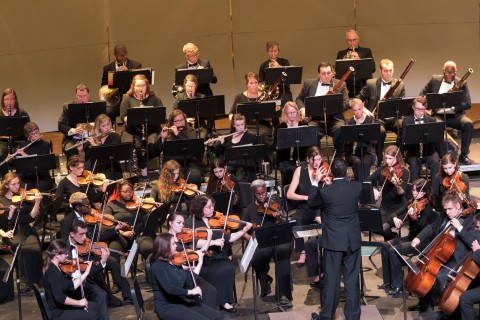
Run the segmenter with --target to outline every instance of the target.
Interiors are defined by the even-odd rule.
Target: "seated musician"
[[[16,152],[18,156],[39,155],[44,155],[49,154],[52,152],[50,143],[42,139],[40,130],[37,124],[32,122],[25,123],[24,130],[25,135],[29,141],[20,143]],[[28,174],[24,174],[18,170],[16,172],[22,175],[22,181],[28,186],[37,188],[41,191],[46,191],[52,189],[54,185],[54,181],[51,177],[49,170],[42,170],[38,171],[38,185],[35,171],[29,171]]]
[[[249,206],[245,210],[243,214],[243,220],[251,222],[263,227],[272,226],[286,219],[286,215],[280,205],[267,197],[267,188],[264,180],[254,180],[251,186],[255,201]],[[283,307],[292,307],[293,295],[292,297],[291,275],[290,258],[293,248],[293,242],[277,246],[277,269],[279,273],[275,276],[278,281],[276,288],[278,289],[277,295],[279,299],[278,303]],[[259,296],[264,297],[271,293],[271,289],[272,277],[268,274],[270,267],[270,260],[275,257],[273,246],[267,248],[257,249],[251,262],[260,283],[261,292]],[[267,208],[267,205],[276,209],[274,210]]]
[[[463,92],[462,97],[462,103],[459,105],[447,108],[441,108],[441,106],[429,106],[439,108],[434,110],[434,115],[443,120],[446,118],[446,126],[462,131],[461,144],[461,153],[458,160],[465,165],[469,165],[473,163],[469,158],[470,146],[473,136],[474,125],[472,120],[467,116],[465,111],[471,109],[471,98],[467,82],[460,83],[460,78],[456,77],[457,69],[456,63],[452,61],[446,61],[443,67],[443,75],[433,75],[429,82],[425,86],[422,90],[419,95],[424,96],[429,93],[438,93],[440,94],[458,90]]]
[[[233,305],[234,301],[235,269],[233,265],[225,251],[229,251],[223,247],[228,246],[235,241],[241,238],[253,225],[248,222],[243,228],[229,234],[226,234],[217,232],[213,234],[209,249],[213,253],[209,256],[205,257],[200,276],[211,284],[217,289],[217,304],[221,310],[232,313],[237,312]],[[215,213],[214,207],[215,203],[212,197],[208,195],[198,195],[192,201],[190,208],[190,217],[185,224],[187,228],[196,229],[202,227],[211,228],[211,220]],[[206,240],[200,239],[197,243],[197,248],[202,248]]]
[[[306,156],[307,163],[296,168],[293,177],[286,195],[289,200],[297,201],[298,205],[295,217],[298,225],[307,225],[315,222],[315,217],[317,216],[318,210],[313,210],[309,208],[307,202],[308,198],[308,194],[312,185],[317,185],[320,180],[322,184],[328,173],[328,163],[322,161],[322,157],[320,153],[320,149],[316,146],[313,146],[307,149]],[[303,267],[307,258],[304,248],[304,238],[295,238],[295,251],[300,252],[300,256],[297,262],[297,267]],[[307,264],[307,268],[311,267],[310,261]]]
[[[295,101],[305,117],[310,115],[305,113],[305,98],[313,96],[322,96],[327,95],[331,88],[335,86],[339,83],[339,80],[333,78],[333,73],[331,64],[326,62],[321,62],[318,66],[317,70],[318,74],[318,79],[309,79],[304,81],[301,91]],[[341,157],[343,153],[343,146],[340,139],[340,126],[344,124],[345,119],[343,113],[337,114],[327,115],[326,120],[326,127],[323,116],[315,116],[310,124],[317,125],[319,126],[319,137],[323,137],[323,135],[327,134],[332,137],[336,153],[336,157]],[[349,106],[348,90],[344,82],[342,83],[336,93],[343,95],[343,111],[347,110]],[[325,133],[325,127],[327,131]]]
[[[168,232],[172,235],[177,246],[176,251],[179,252],[184,252],[184,246],[188,249],[193,248],[192,242],[198,240],[199,235],[195,236],[190,229],[184,228],[185,219],[182,213],[177,211],[169,214],[167,218]],[[202,302],[209,307],[216,309],[217,305],[217,292],[216,288],[201,277],[199,275],[201,267],[197,262],[191,262],[191,265],[195,265],[195,279],[198,285],[202,290]],[[199,233],[206,241],[204,242],[203,247],[195,252],[200,251],[199,257],[203,255],[210,245],[213,232],[213,230],[208,228]],[[183,264],[181,268],[188,270],[188,264]],[[189,230],[186,233],[185,230]]]
[[[383,244],[381,252],[383,272],[383,284],[377,287],[385,290],[389,295],[394,295],[402,291],[402,267],[403,263],[400,257],[392,247],[393,245],[400,254],[405,255],[417,252],[409,244],[418,234],[422,230],[428,225],[434,223],[438,214],[432,207],[433,201],[433,196],[430,182],[422,178],[415,180],[412,184],[412,192],[413,198],[403,206],[397,210],[399,214],[394,214],[393,221],[397,229],[400,229],[406,220],[408,220],[408,234],[403,237],[393,239]],[[422,251],[426,244],[422,244],[418,249]]]
[[[224,160],[220,158],[215,158],[211,163],[210,177],[209,178],[206,193],[211,195],[220,192],[229,192],[233,189],[234,194],[233,195],[231,207],[232,212],[238,212],[241,210],[240,191],[240,187],[237,178],[232,174],[226,172],[226,166]]]
[[[375,149],[376,141],[374,142],[364,142],[362,146],[358,146],[356,142],[350,143],[344,145],[344,157],[347,162],[352,168],[354,175],[355,181],[364,181],[370,174],[370,169],[372,165],[376,163],[376,154]],[[374,117],[367,114],[372,114],[364,107],[364,103],[358,98],[354,98],[351,102],[351,108],[353,112],[353,117],[347,120],[346,125],[370,124],[375,123]],[[361,158],[362,150],[363,148],[363,159]],[[363,177],[361,174],[363,171]]]
[[[406,162],[408,163],[412,181],[416,180],[420,177],[420,173],[422,168],[422,163],[423,159],[426,159],[426,163],[430,172],[432,178],[438,172],[439,162],[440,162],[439,153],[441,150],[441,143],[430,143],[426,145],[422,144],[415,144],[405,145],[404,148],[406,152]],[[429,116],[425,113],[428,106],[426,98],[422,97],[416,97],[413,102],[412,107],[414,114],[409,116],[405,116],[403,120],[403,141],[405,142],[406,129],[407,125],[417,124],[432,123],[436,122],[435,118]]]
[[[380,211],[382,217],[383,229],[382,235],[384,236],[384,241],[392,240],[395,236],[391,229],[394,225],[393,220],[398,209],[405,205],[406,201],[405,196],[405,192],[407,184],[410,181],[408,169],[405,167],[402,155],[399,148],[394,145],[389,145],[384,152],[385,163],[374,171],[367,179],[367,181],[378,182],[381,187],[380,190],[374,189],[375,198],[376,202],[381,196]]]
[[[282,111],[281,122],[276,128],[275,140],[273,146],[277,150],[276,155],[277,169],[281,171],[282,177],[282,187],[290,184],[295,170],[301,163],[297,160],[303,161],[306,156],[308,146],[300,147],[297,153],[297,148],[279,149],[277,148],[278,134],[278,129],[285,128],[289,128],[307,125],[308,122],[308,118],[305,119],[300,112],[298,107],[295,102],[287,101]]]
[[[93,301],[88,301],[84,296],[77,299],[71,297],[71,293],[80,287],[86,280],[91,270],[92,265],[91,261],[86,262],[87,266],[85,271],[81,275],[75,279],[69,279],[66,274],[62,274],[62,264],[66,263],[68,256],[68,245],[63,239],[57,239],[52,242],[46,250],[46,255],[44,261],[43,271],[44,275],[43,282],[47,301],[52,315],[52,319],[63,319],[80,320],[87,319],[96,320],[99,316],[99,306]]]
[[[445,288],[448,281],[450,280],[449,275],[450,270],[459,264],[468,253],[475,236],[474,224],[472,215],[465,212],[466,216],[461,215],[464,213],[461,199],[455,192],[449,191],[443,196],[442,203],[445,214],[437,216],[435,222],[425,227],[411,242],[412,248],[417,248],[421,245],[430,244],[432,240],[436,239],[435,244],[441,242],[445,235],[441,238],[435,238],[440,234],[449,232],[449,236],[453,236],[455,240],[454,246],[450,248],[446,245],[438,248],[443,254],[442,261],[445,257],[448,261],[442,262],[438,261],[437,253],[425,252],[425,258],[421,260],[429,259],[433,263],[436,261],[442,265],[436,276],[435,284],[429,284],[435,287],[437,291],[441,293]],[[430,291],[419,300],[418,309],[424,309],[433,305],[432,300],[432,290],[428,290]],[[431,262],[423,261],[423,266],[418,269],[428,268]],[[411,292],[418,288],[410,288]],[[411,282],[416,283],[413,277]],[[425,273],[422,269],[420,275]],[[427,284],[422,281],[422,286]]]
[[[150,122],[148,126],[148,137],[144,136],[147,134],[143,129],[142,131],[143,126],[134,126],[128,125],[127,112],[128,109],[144,106],[162,107],[163,105],[161,100],[152,89],[148,79],[142,74],[138,74],[133,77],[130,88],[123,98],[120,107],[120,118],[125,124],[125,131],[122,132],[122,142],[133,142],[138,161],[138,165],[143,179],[147,179],[147,162],[146,155],[142,151],[142,147],[152,148],[152,144],[159,129],[159,124]],[[142,140],[146,141],[146,146],[142,146]]]
[[[34,283],[38,281],[42,275],[42,256],[39,237],[36,228],[32,225],[40,212],[40,207],[42,196],[40,193],[28,194],[29,202],[24,195],[22,200],[23,189],[20,189],[21,182],[19,177],[16,173],[10,172],[5,175],[0,185],[0,206],[5,207],[9,207],[9,210],[5,210],[3,214],[0,214],[0,229],[9,231],[4,232],[2,240],[4,244],[9,245],[15,248],[20,244],[22,245],[18,258],[20,278],[20,291],[24,293],[31,290]]]
[[[385,95],[395,83],[400,80],[393,78],[394,70],[394,65],[392,61],[388,59],[382,59],[380,62],[380,66],[381,76],[379,77],[367,80],[366,85],[361,90],[357,97],[366,103],[367,110],[378,114],[378,105],[381,100],[386,100]],[[382,152],[384,148],[384,144],[387,130],[397,133],[397,145],[400,146],[401,137],[399,134],[402,126],[401,119],[389,118],[387,119],[379,119],[381,126],[381,136],[377,144],[377,159],[379,165],[384,160]],[[405,95],[405,86],[403,82],[400,82],[398,86],[388,99],[395,98],[403,98]]]
[[[440,160],[440,167],[437,175],[433,176],[432,181],[432,188],[435,199],[434,207],[439,211],[442,209],[441,200],[446,191],[453,190],[460,193],[464,202],[468,202],[470,198],[469,178],[468,174],[460,171],[458,161],[454,155],[450,153],[446,153]]]
[[[185,270],[173,264],[173,258],[176,252],[177,246],[173,235],[169,233],[163,233],[155,238],[153,250],[153,255],[150,261],[151,265],[150,280],[154,294],[155,311],[158,317],[163,319],[182,320],[187,319],[218,320],[222,318],[220,314],[216,310],[192,296],[199,296],[203,299],[203,291],[195,281],[193,273]],[[201,261],[195,271],[197,274],[202,268]],[[199,261],[203,260],[203,254],[199,251]]]
[[[6,88],[2,93],[2,99],[0,102],[1,107],[0,118],[3,118],[13,116],[17,117],[22,116],[27,117],[27,122],[31,121],[27,112],[20,108],[18,98],[16,93],[13,88]],[[0,136],[0,163],[4,161],[8,155],[9,151],[12,152],[12,150],[9,150],[9,145],[8,141],[9,137],[4,136]],[[12,144],[11,148],[14,149],[23,141],[25,141],[25,137],[21,136],[16,137],[12,137]],[[4,176],[8,171],[8,165],[5,163],[0,166],[0,176]]]
[[[95,222],[91,223],[92,220],[96,222],[96,219],[89,219],[92,212],[89,200],[85,194],[80,192],[76,192],[71,196],[69,201],[72,208],[73,212],[66,216],[61,222],[61,228],[60,233],[61,239],[68,240],[77,221],[83,222],[87,231],[86,236],[90,239],[94,239],[101,242],[109,242],[117,238],[117,233],[126,225],[120,222],[113,228],[108,229],[108,228],[102,226],[102,233],[98,236],[99,227]],[[104,268],[111,271],[114,285],[121,289],[123,298],[125,304],[132,304],[130,293],[129,285],[125,278],[121,277],[119,259],[110,256],[110,251],[107,259],[106,257]],[[83,245],[85,240],[84,238],[81,242],[77,241],[79,244]],[[113,304],[121,302],[114,300]],[[112,299],[113,295],[109,298]]]
[[[236,114],[232,117],[231,124],[233,135],[227,137],[219,136],[217,141],[212,146],[210,150],[218,156],[224,158],[225,150],[228,148],[245,145],[255,144],[256,138],[251,132],[247,132],[246,127],[246,120],[244,116],[240,114]],[[256,176],[256,163],[254,159],[250,158],[245,160],[231,160],[227,162],[227,172],[235,175],[239,181],[253,181]]]
[[[13,277],[10,275],[7,281],[2,285],[2,289],[0,292],[0,304],[5,303],[14,299]],[[0,257],[0,276],[3,278],[6,274],[9,265],[1,255]],[[0,228],[0,238],[11,239],[13,238],[13,230],[5,231]],[[3,245],[0,250],[7,251],[11,251],[8,245]],[[6,213],[4,210],[2,214]]]

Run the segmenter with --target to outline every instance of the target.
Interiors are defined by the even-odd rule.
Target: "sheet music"
[[[322,234],[321,230],[315,229],[311,230],[299,231],[294,231],[295,238],[303,238],[314,237]]]
[[[123,267],[122,269],[121,267],[121,273],[122,277],[127,277],[134,258],[136,256],[137,248],[138,247],[136,239],[133,242],[133,243],[128,256]]]

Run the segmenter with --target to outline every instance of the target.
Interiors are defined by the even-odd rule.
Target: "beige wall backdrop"
[[[118,42],[126,44],[130,58],[141,61],[144,67],[152,67],[156,72],[154,89],[170,112],[174,100],[170,92],[174,76],[174,67],[183,61],[182,46],[187,42],[194,42],[200,49],[200,56],[211,61],[219,82],[212,86],[214,94],[225,94],[227,113],[230,108],[234,94],[243,90],[243,75],[249,71],[258,72],[259,65],[266,59],[265,44],[266,40],[275,40],[281,44],[281,56],[289,59],[292,64],[303,66],[303,79],[316,78],[316,67],[320,61],[334,62],[337,51],[346,47],[344,38],[346,29],[356,28],[360,32],[361,45],[371,48],[377,63],[384,57],[394,61],[397,78],[412,57],[417,61],[405,80],[408,96],[416,95],[434,73],[440,73],[445,60],[456,60],[460,77],[471,67],[476,71],[468,80],[473,102],[480,102],[479,82],[478,78],[480,49],[479,0],[464,0],[458,3],[444,0],[411,1],[351,0],[347,1],[325,0],[283,0],[269,1],[247,0],[209,0],[205,1],[185,0],[147,0],[127,1],[123,0],[43,1],[0,1],[0,88],[14,87],[17,91],[20,103],[44,132],[56,130],[62,104],[74,98],[74,87],[82,81],[90,86],[93,99],[97,100],[103,66],[113,60],[112,49]],[[293,85],[294,98],[299,92],[301,85]]]

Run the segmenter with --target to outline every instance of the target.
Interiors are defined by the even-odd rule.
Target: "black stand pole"
[[[18,245],[13,256],[12,263],[9,270],[5,273],[4,278],[1,280],[5,283],[8,283],[8,280],[10,276],[13,267],[17,268],[16,269],[16,275],[17,295],[17,300],[19,316],[19,320],[22,320],[22,311],[21,294],[20,285],[21,275],[20,268],[18,263],[18,259],[21,249],[21,244],[18,244]]]

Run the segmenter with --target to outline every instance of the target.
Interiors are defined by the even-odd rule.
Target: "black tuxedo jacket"
[[[116,61],[114,61],[109,64],[104,66],[103,68],[103,72],[101,86],[107,85],[108,83],[108,72],[111,71],[116,71]],[[127,59],[126,67],[130,70],[131,69],[137,69],[142,68],[142,64],[139,62],[133,60]]]
[[[369,79],[366,84],[361,91],[356,97],[360,99],[366,103],[366,107],[371,111],[373,111],[377,105],[380,99],[381,89],[382,83],[381,77]],[[396,89],[391,97],[392,98],[403,98],[405,95],[405,86],[403,82],[401,82]],[[399,80],[394,78],[392,81],[392,86]]]
[[[358,205],[360,193],[362,188],[361,183],[354,181],[348,181],[345,179],[335,179],[333,184],[324,188],[318,188],[316,185],[311,187],[308,197],[308,204],[311,209],[322,208],[322,247],[328,250],[341,251],[347,251],[349,247],[354,251],[361,247],[361,237],[360,224],[358,214]]]
[[[213,94],[209,84],[199,84],[197,89],[197,93],[200,93],[205,95],[206,96],[212,96]],[[209,60],[205,60],[199,59],[198,62],[199,65],[205,68],[212,68],[210,63]],[[184,69],[188,68],[187,61],[185,61],[185,62],[175,67],[175,72],[179,69]],[[215,74],[214,73],[212,78],[211,83],[215,84],[218,80]]]
[[[455,106],[455,114],[464,114],[466,109],[467,110],[471,108],[471,99],[468,87],[466,80],[459,89],[463,91],[463,95],[462,104],[458,106]],[[443,80],[443,75],[433,75],[429,82],[425,86],[420,93],[421,96],[425,96],[428,93],[438,93]],[[459,77],[455,77],[455,83],[459,83],[460,79]],[[439,106],[430,106],[430,108],[435,107],[441,107]]]

